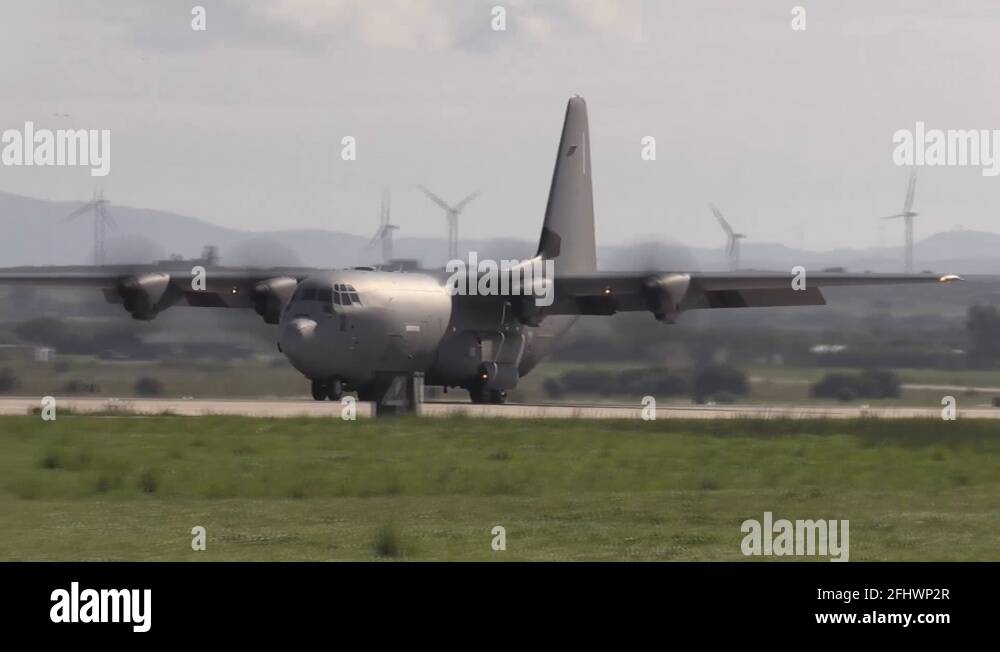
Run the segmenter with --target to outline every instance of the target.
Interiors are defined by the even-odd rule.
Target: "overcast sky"
[[[920,121],[944,129],[1000,129],[1000,6],[994,1],[733,1],[721,2],[395,0],[115,1],[3,0],[0,48],[0,129],[24,127],[112,129],[112,164],[104,192],[116,203],[173,211],[252,231],[316,226],[369,235],[376,228],[380,187],[392,186],[393,216],[403,235],[445,235],[444,215],[415,189],[421,183],[454,202],[475,189],[486,191],[462,215],[461,235],[537,238],[566,100],[579,93],[589,101],[598,240],[610,244],[654,237],[697,245],[722,246],[723,236],[705,204],[713,200],[749,239],[820,249],[901,243],[903,225],[875,219],[900,210],[909,171],[892,164],[892,133]],[[916,201],[918,238],[955,227],[1000,231],[1000,177],[983,177],[978,167],[920,169]],[[49,199],[85,199],[98,184],[85,168],[0,168],[0,190]],[[490,30],[492,5],[508,9],[507,32]],[[358,161],[340,161],[342,137],[358,139]],[[658,160],[641,161],[640,138],[656,137]],[[207,32],[191,30],[192,6],[207,7]],[[807,10],[805,32],[791,30],[792,6],[801,3]]]

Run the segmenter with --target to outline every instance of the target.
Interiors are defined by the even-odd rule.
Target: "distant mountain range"
[[[218,246],[222,263],[229,266],[266,266],[297,265],[324,267],[342,267],[379,263],[380,247],[369,247],[370,237],[335,231],[306,229],[254,232],[222,227],[197,218],[156,210],[114,205],[110,207],[117,227],[107,232],[106,255],[108,263],[147,263],[176,254],[193,259],[206,244]],[[87,214],[68,222],[62,219],[82,202],[54,202],[0,192],[0,266],[83,264],[93,261],[93,219]],[[789,269],[797,264],[815,270],[837,266],[853,271],[893,272],[901,270],[902,248],[839,249],[821,252],[797,249],[774,243],[742,243],[741,265],[749,269]],[[915,244],[916,269],[965,274],[1000,274],[1000,233],[958,230],[935,234]],[[606,269],[724,269],[727,263],[722,250],[686,246],[676,243],[645,243],[599,247],[599,265]],[[394,240],[395,257],[417,259],[427,267],[443,266],[448,246],[444,238],[397,236]],[[534,253],[537,242],[517,239],[462,240],[459,251],[476,250],[480,257],[525,259]]]

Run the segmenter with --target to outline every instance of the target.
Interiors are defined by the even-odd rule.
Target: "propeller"
[[[104,264],[105,238],[105,231],[109,228],[117,228],[117,223],[107,208],[110,202],[103,197],[103,189],[94,192],[92,199],[72,211],[62,218],[63,222],[71,221],[87,213],[92,213],[94,220],[94,248],[95,264],[100,265]]]
[[[374,246],[377,242],[381,241],[382,245],[382,252],[384,263],[392,259],[392,232],[399,229],[398,225],[391,224],[390,220],[391,210],[391,198],[388,190],[384,190],[382,194],[380,209],[380,220],[379,225],[373,237],[369,243],[368,248]]]
[[[452,207],[449,205],[442,199],[422,185],[418,187],[423,191],[425,195],[437,204],[442,208],[447,211],[453,211]]]
[[[446,216],[448,229],[449,247],[449,258],[454,260],[457,256],[458,228],[458,217],[468,204],[481,195],[482,191],[477,191],[470,194],[454,205],[450,205],[444,200],[424,186],[420,184],[419,188],[427,197],[440,207],[446,211]]]
[[[909,274],[913,269],[913,224],[914,218],[920,214],[912,210],[915,195],[916,175],[916,171],[912,170],[910,175],[902,213],[880,217],[884,220],[902,218],[904,222],[904,271]]]
[[[735,232],[720,210],[712,203],[709,203],[710,208],[718,222],[726,234],[726,253],[730,260],[730,265],[731,269],[738,269],[739,265],[739,240],[747,238],[746,234]]]

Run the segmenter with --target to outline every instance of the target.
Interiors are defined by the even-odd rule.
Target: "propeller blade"
[[[896,214],[894,215],[884,216],[878,219],[888,220],[889,219],[895,219],[905,217],[905,215],[903,214]]]
[[[911,174],[909,181],[907,193],[904,205],[903,213],[905,214],[910,212],[914,201],[916,177],[915,169]]]
[[[713,204],[709,202],[709,206],[716,218],[728,237],[732,238],[734,233],[732,228],[719,209]]]
[[[459,202],[454,208],[454,212],[459,212],[463,210],[465,206],[475,199],[479,197],[482,193],[482,191],[477,191],[472,193]]]
[[[96,201],[89,201],[71,212],[61,219],[64,221],[68,221],[73,219],[89,211],[98,204]]]
[[[443,209],[450,212],[454,209],[450,206],[442,199],[423,186],[419,186],[420,190]]]

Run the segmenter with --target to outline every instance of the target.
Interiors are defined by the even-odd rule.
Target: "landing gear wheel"
[[[326,386],[326,397],[333,401],[340,401],[343,395],[343,385],[341,379],[335,378],[329,381]]]
[[[475,404],[483,404],[491,402],[491,391],[481,386],[478,385],[468,388],[471,402]]]
[[[326,400],[329,389],[328,388],[328,383],[320,380],[312,380],[311,387],[312,398],[317,401],[321,401]]]
[[[500,390],[491,390],[489,393],[489,403],[494,404],[505,404],[507,397],[506,391]]]

